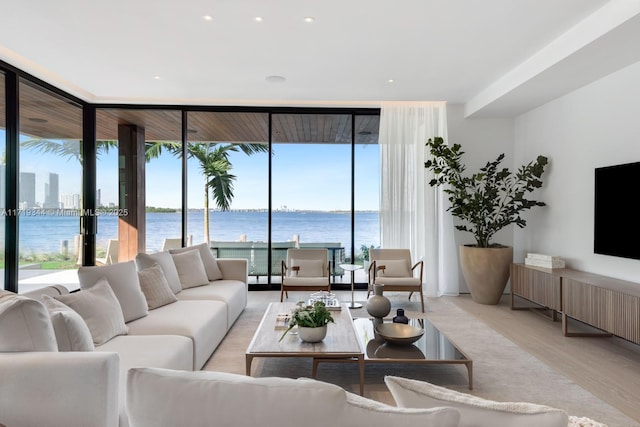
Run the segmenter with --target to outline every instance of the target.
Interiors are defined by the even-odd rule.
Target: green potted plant
[[[324,303],[320,301],[316,301],[313,305],[307,305],[301,300],[292,311],[288,327],[282,335],[279,341],[281,341],[293,327],[298,326],[298,334],[301,340],[307,342],[317,342],[321,341],[325,338],[327,331],[327,324],[334,321],[330,311],[326,307]]]
[[[369,253],[370,249],[374,249],[374,245],[367,246],[366,244],[362,244],[360,249],[362,254],[361,257],[363,261],[363,267],[365,271],[368,270],[370,257],[369,259]]]
[[[475,302],[486,304],[497,304],[503,292],[509,277],[509,267],[513,259],[513,247],[493,243],[492,239],[499,230],[511,224],[515,224],[522,228],[527,224],[520,214],[536,206],[545,206],[544,202],[528,199],[524,196],[543,185],[541,178],[548,161],[547,157],[538,156],[536,160],[522,166],[514,173],[507,168],[498,168],[505,156],[501,153],[495,160],[489,162],[477,172],[471,175],[463,175],[465,167],[462,161],[463,152],[459,144],[448,146],[441,137],[436,137],[425,143],[433,158],[425,163],[425,168],[434,172],[436,178],[430,179],[429,186],[443,186],[451,206],[447,209],[464,223],[455,226],[459,230],[472,233],[476,241],[475,245],[464,245],[460,247],[460,261],[463,274]]]

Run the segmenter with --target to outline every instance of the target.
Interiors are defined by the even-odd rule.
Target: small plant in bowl
[[[320,301],[316,301],[313,305],[307,305],[301,300],[292,311],[289,325],[280,338],[280,342],[293,327],[298,326],[299,334],[300,338],[304,341],[311,342],[317,342],[322,340],[326,335],[326,329],[328,322],[335,322],[330,312],[326,307],[324,303]],[[315,331],[307,331],[307,329],[323,329]],[[306,339],[307,332],[313,335]]]

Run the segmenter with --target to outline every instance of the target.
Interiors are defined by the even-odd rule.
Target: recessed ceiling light
[[[282,83],[286,81],[286,78],[282,76],[274,75],[270,75],[272,76],[268,76],[264,79],[268,82],[273,83]]]
[[[49,121],[47,120],[42,118],[30,117],[28,120],[35,123],[46,123]]]
[[[310,23],[315,22],[315,18],[310,16],[307,16],[306,18],[305,16],[303,20],[308,23]]]
[[[258,16],[253,19],[257,22],[263,22],[264,19],[262,18],[264,17]]]
[[[395,82],[395,80],[393,79],[389,79],[388,78],[387,83],[391,83],[390,84]]]
[[[161,76],[157,75],[153,77],[155,80],[161,80]]]
[[[211,15],[205,15],[202,17],[205,21],[209,21],[213,20],[213,17]]]

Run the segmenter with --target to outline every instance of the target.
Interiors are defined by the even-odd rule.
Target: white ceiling
[[[19,0],[0,0],[0,58],[85,100],[100,103],[124,103],[210,105],[284,105],[379,106],[382,101],[444,101],[466,104],[467,115],[516,115],[640,59],[640,0],[240,0]],[[274,75],[286,77],[286,82],[272,83],[265,78]],[[315,23],[303,22],[306,16],[315,17]]]

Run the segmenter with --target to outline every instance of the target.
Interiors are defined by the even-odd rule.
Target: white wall
[[[467,166],[466,173],[470,174],[474,173],[489,161],[493,161],[501,153],[506,154],[502,165],[511,168],[513,163],[514,137],[513,119],[489,119],[485,118],[471,119],[464,119],[464,107],[460,104],[447,104],[448,143],[452,144],[459,143],[465,153],[464,159]],[[499,231],[492,242],[508,245],[513,245],[513,230],[511,226]],[[470,233],[455,231],[456,246],[475,243],[474,237]],[[460,292],[467,293],[468,289],[460,270],[458,275]],[[454,264],[459,266],[459,261]]]
[[[530,211],[527,228],[516,231],[514,237],[514,258],[521,263],[528,252],[539,252],[562,256],[571,268],[636,282],[640,282],[640,261],[593,254],[594,168],[603,166],[640,161],[640,63],[637,63],[520,116],[515,119],[515,163],[522,163],[542,154],[549,157],[550,165],[544,178],[545,184],[538,197],[549,206]],[[639,212],[621,212],[621,220],[629,223],[629,237],[640,242],[638,229],[640,216]],[[640,197],[640,182],[620,184],[628,185],[629,197],[637,202]]]

